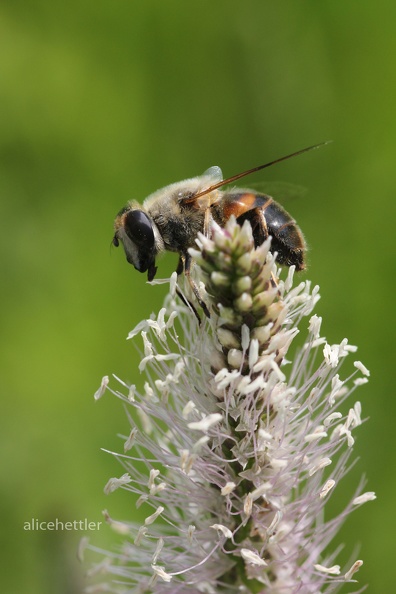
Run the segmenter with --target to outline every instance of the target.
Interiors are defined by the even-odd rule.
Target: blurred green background
[[[395,523],[395,398],[391,373],[394,362],[394,263],[396,125],[395,4],[387,2],[318,0],[189,1],[51,1],[3,0],[0,5],[0,191],[2,264],[1,281],[1,509],[2,593],[80,593],[83,573],[74,556],[81,532],[25,532],[22,524],[32,518],[101,521],[101,510],[107,506],[114,517],[132,517],[135,507],[124,491],[105,497],[103,487],[109,477],[122,474],[120,466],[99,448],[120,449],[118,434],[129,429],[123,408],[109,396],[95,403],[92,397],[103,375],[112,373],[139,383],[136,348],[124,338],[136,323],[160,307],[166,289],[146,285],[145,278],[126,263],[123,252],[109,249],[114,216],[130,197],[141,199],[160,186],[202,173],[209,166],[219,164],[227,176],[317,142],[332,139],[335,143],[281,164],[254,177],[250,182],[279,180],[308,188],[306,196],[286,203],[304,231],[309,244],[309,278],[321,287],[322,298],[316,312],[324,318],[322,330],[332,343],[346,337],[360,348],[358,356],[372,371],[371,382],[356,393],[370,422],[359,428],[356,453],[362,458],[342,489],[347,499],[363,471],[379,497],[353,514],[339,538],[346,543],[344,561],[357,541],[365,564],[357,576],[360,584],[369,583],[369,592],[394,592],[393,560]],[[109,548],[113,538],[107,526],[91,535],[93,543]],[[167,276],[177,260],[167,255],[160,265],[159,276]]]

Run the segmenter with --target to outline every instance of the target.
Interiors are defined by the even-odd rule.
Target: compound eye
[[[116,247],[119,247],[119,241],[116,235],[115,235],[112,240],[112,244]]]
[[[131,210],[126,216],[124,226],[128,237],[138,246],[144,246],[149,249],[154,247],[154,235],[153,226],[150,219],[143,211],[137,210]]]

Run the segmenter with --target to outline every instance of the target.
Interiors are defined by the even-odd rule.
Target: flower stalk
[[[362,493],[363,482],[338,516],[327,520],[325,506],[348,469],[355,438],[353,433],[362,420],[359,401],[345,412],[342,406],[357,386],[366,382],[369,372],[359,360],[350,376],[341,380],[340,369],[345,358],[357,350],[344,339],[339,345],[330,345],[320,336],[321,318],[311,314],[320,296],[307,280],[293,288],[293,267],[285,280],[280,279],[275,257],[270,251],[270,239],[255,249],[251,226],[230,220],[224,229],[214,225],[212,239],[200,235],[197,249],[189,251],[198,265],[195,270],[202,295],[212,314],[200,324],[188,302],[190,297],[185,286],[186,305],[175,300],[176,277],[172,277],[170,292],[158,316],[140,323],[128,337],[141,333],[144,350],[139,369],[147,376],[143,391],[121,381],[121,391],[110,388],[105,377],[96,396],[109,389],[133,411],[130,415],[131,431],[125,438],[123,454],[114,453],[126,471],[119,479],[110,479],[104,491],[109,493],[120,487],[133,493],[146,515],[142,523],[116,521],[105,515],[107,522],[127,537],[119,551],[107,554],[106,571],[116,578],[105,583],[108,591],[142,593],[227,592],[280,594],[334,592],[350,580],[363,562],[359,560],[342,571],[334,562],[339,551],[329,546],[341,525],[351,511],[376,496],[372,493]],[[286,358],[300,327],[309,316],[308,335],[290,363]]]

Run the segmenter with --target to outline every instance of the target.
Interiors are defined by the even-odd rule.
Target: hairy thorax
[[[151,209],[150,214],[158,228],[164,242],[165,249],[170,251],[183,253],[190,247],[194,246],[198,232],[203,232],[204,222],[204,213],[200,210],[195,209],[190,206],[182,208],[178,205],[169,202],[161,208],[155,209],[154,213]]]

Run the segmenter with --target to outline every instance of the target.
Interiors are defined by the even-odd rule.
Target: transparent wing
[[[212,166],[204,172],[202,177],[208,178],[211,182],[216,183],[217,183],[223,180],[223,176],[221,168],[217,166]]]
[[[233,190],[253,190],[256,192],[263,193],[272,197],[278,202],[288,202],[295,199],[302,199],[308,192],[307,188],[291,183],[274,181],[272,182],[260,182],[249,184],[249,188],[232,187]]]
[[[219,199],[219,195],[213,195],[210,199],[198,200],[197,202],[197,197],[204,196],[210,193],[210,189],[211,187],[221,183],[223,179],[222,170],[217,166],[213,166],[206,170],[201,176],[187,180],[182,184],[188,184],[189,186],[188,191],[184,192],[185,195],[180,194],[179,199],[183,200],[184,204],[196,203],[194,204],[205,210],[215,201]]]

